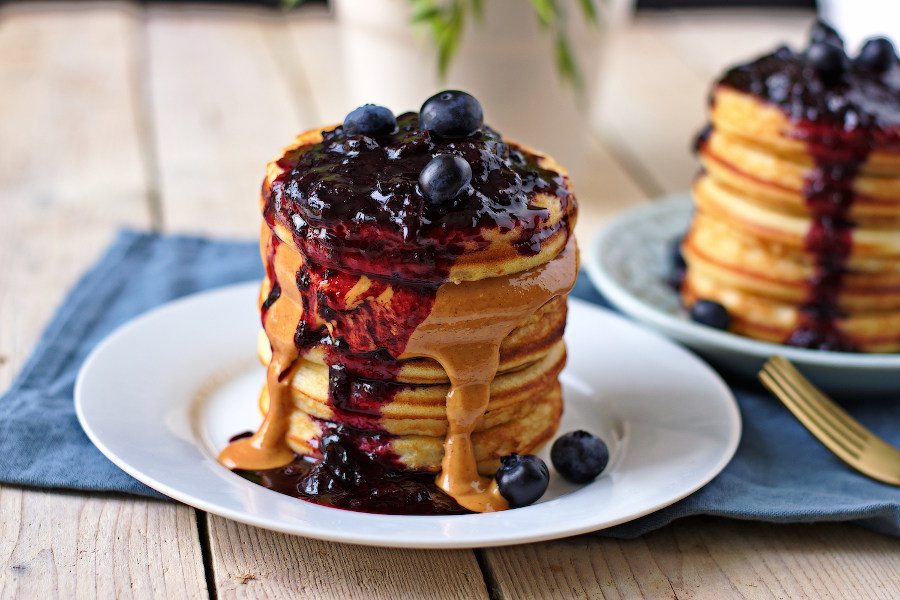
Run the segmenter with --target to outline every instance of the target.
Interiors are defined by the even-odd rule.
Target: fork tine
[[[811,419],[822,430],[823,434],[827,434],[858,456],[863,449],[863,443],[851,434],[842,426],[822,413],[821,409],[802,392],[791,378],[771,365],[767,365],[764,369],[768,372],[771,377],[776,380],[790,397],[791,401]]]
[[[803,390],[817,401],[836,419],[842,423],[855,434],[864,441],[871,439],[874,435],[854,418],[827,396],[823,393],[795,368],[793,364],[783,357],[775,355],[770,361],[783,371],[790,374]]]
[[[809,382],[783,357],[772,357],[763,367],[758,375],[764,386],[772,392],[816,438],[840,459],[856,470],[879,481],[900,486],[900,450],[879,438],[855,420]]]
[[[804,426],[828,448],[840,458],[855,468],[859,461],[860,456],[858,452],[847,445],[845,440],[835,433],[833,429],[826,428],[814,413],[809,412],[805,405],[799,401],[797,392],[782,378],[780,374],[764,367],[759,376],[761,380],[772,393],[776,395]]]
[[[867,441],[867,437],[859,434],[858,430],[862,428],[857,422],[854,427],[849,426],[846,421],[853,418],[845,413],[843,419],[835,416],[827,406],[823,406],[824,394],[812,395],[810,391],[815,389],[811,384],[803,385],[807,381],[796,370],[783,368],[776,363],[772,363],[769,367],[770,372],[779,376],[796,392],[797,400],[803,403],[807,410],[815,415],[829,426],[840,438],[845,438],[845,442],[852,445],[861,451]]]

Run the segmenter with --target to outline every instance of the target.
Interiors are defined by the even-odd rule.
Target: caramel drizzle
[[[401,359],[427,357],[436,360],[448,374],[451,385],[446,404],[448,425],[442,469],[436,480],[437,485],[465,508],[478,513],[508,509],[508,503],[500,494],[495,481],[479,474],[471,435],[488,406],[491,384],[497,372],[501,341],[528,317],[553,298],[566,293],[574,286],[579,261],[574,236],[570,235],[564,250],[548,263],[511,275],[458,283],[446,282],[438,290],[432,311],[412,334]],[[266,333],[273,346],[273,354],[267,372],[267,383],[270,399],[269,409],[259,430],[252,436],[232,443],[220,453],[219,460],[228,468],[258,470],[281,467],[293,460],[293,453],[286,442],[292,405],[290,381],[299,352],[293,342],[293,333],[301,316],[296,302],[276,302],[270,307],[265,324]],[[277,271],[288,271],[291,265],[285,265]]]

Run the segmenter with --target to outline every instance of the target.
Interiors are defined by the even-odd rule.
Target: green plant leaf
[[[412,6],[412,13],[410,18],[412,23],[423,23],[429,21],[441,15],[441,11],[432,0],[414,0],[411,2]]]
[[[470,0],[470,3],[473,14],[478,21],[481,22],[483,21],[484,13],[484,0]]]
[[[563,80],[571,83],[575,88],[580,90],[583,84],[582,77],[570,47],[569,40],[561,29],[557,34],[555,46],[555,55],[558,72]]]
[[[445,78],[451,62],[457,52],[465,18],[465,7],[462,0],[454,0],[447,9],[447,13],[440,28],[436,29],[435,35],[438,52],[438,74],[441,80]]]
[[[598,12],[594,0],[579,0],[583,15],[588,22],[595,25],[598,23]]]
[[[440,79],[444,79],[453,60],[458,51],[467,15],[471,15],[480,21],[484,18],[485,0],[408,0],[410,8],[410,22],[414,24],[427,24],[430,28],[432,40],[437,53],[437,70]],[[564,10],[559,0],[529,0],[534,10],[540,26],[554,36],[554,56],[558,72],[562,81],[570,84],[579,91],[582,87],[582,75],[572,51],[566,27]],[[598,20],[597,0],[578,0],[582,14],[586,21],[596,24]],[[305,0],[282,0],[287,4],[301,3]]]
[[[554,24],[558,16],[558,8],[554,0],[530,0],[537,14],[538,20],[542,27],[547,28]]]

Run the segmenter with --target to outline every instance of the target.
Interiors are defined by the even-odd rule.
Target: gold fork
[[[760,379],[767,389],[780,399],[783,403],[810,432],[838,457],[855,469],[874,479],[894,485],[900,485],[900,450],[885,442],[866,428],[813,385],[786,359],[780,356],[774,356],[766,362],[759,374]]]

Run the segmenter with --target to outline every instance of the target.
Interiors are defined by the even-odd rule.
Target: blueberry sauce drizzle
[[[538,191],[559,198],[562,214],[569,214],[573,200],[562,175],[538,165],[539,157],[504,143],[498,133],[487,127],[466,138],[441,138],[418,128],[418,114],[410,112],[399,116],[397,131],[377,138],[346,134],[341,126],[323,133],[323,141],[286,157],[281,165],[287,170],[270,184],[265,209],[267,219],[278,221],[290,230],[297,246],[309,260],[325,265],[338,264],[347,272],[390,280],[437,285],[444,282],[455,259],[465,251],[476,251],[488,245],[483,231],[518,232],[514,245],[520,253],[533,254],[540,250],[542,238],[568,226],[567,218],[545,232],[548,210],[531,202]],[[428,203],[418,189],[418,176],[435,154],[461,155],[471,166],[473,174],[471,183],[456,200],[437,204]]]
[[[900,150],[900,66],[896,61],[885,72],[874,72],[846,59],[840,72],[826,77],[819,73],[800,55],[785,46],[772,53],[730,69],[718,84],[755,95],[781,108],[794,124],[792,135],[806,143],[814,166],[805,179],[803,193],[813,222],[805,238],[805,249],[813,258],[814,274],[808,281],[808,296],[800,311],[800,320],[785,342],[789,345],[815,349],[838,351],[858,351],[857,345],[838,327],[842,315],[839,300],[849,257],[852,251],[854,223],[849,215],[854,201],[854,181],[874,146]],[[702,146],[706,136],[701,136],[697,143]]]

